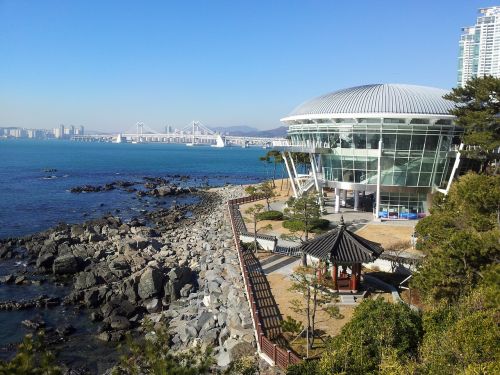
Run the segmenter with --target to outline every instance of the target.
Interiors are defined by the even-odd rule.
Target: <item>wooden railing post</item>
[[[277,360],[277,344],[273,344],[273,360],[276,366]]]

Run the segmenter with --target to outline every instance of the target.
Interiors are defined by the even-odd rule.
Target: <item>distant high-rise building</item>
[[[462,33],[459,44],[458,72],[457,83],[458,86],[464,86],[466,82],[472,78],[490,75],[500,78],[500,6],[479,9],[479,15],[477,18],[476,25],[462,28]]]
[[[58,139],[60,139],[64,138],[64,133],[65,129],[64,125],[60,124],[58,128],[54,128],[53,131],[54,137]]]

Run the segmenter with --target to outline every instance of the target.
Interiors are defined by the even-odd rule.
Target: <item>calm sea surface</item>
[[[216,186],[228,183],[238,184],[261,181],[269,176],[271,168],[264,165],[259,159],[266,151],[260,148],[236,148],[188,147],[184,145],[158,144],[126,144],[92,143],[62,141],[0,140],[0,238],[19,236],[43,230],[60,222],[78,222],[110,212],[120,211],[119,216],[125,217],[133,215],[134,211],[142,208],[134,195],[118,189],[108,192],[73,194],[68,191],[71,187],[88,184],[93,185],[100,185],[118,180],[141,181],[143,177],[168,177],[174,175],[189,175],[191,179],[182,183],[190,185],[206,185]],[[54,168],[55,172],[45,171]]]

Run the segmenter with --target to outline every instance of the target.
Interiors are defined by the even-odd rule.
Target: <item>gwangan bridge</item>
[[[201,146],[224,147],[236,146],[241,147],[257,146],[266,148],[283,144],[288,141],[283,138],[223,135],[215,132],[205,126],[198,121],[193,121],[182,129],[172,129],[168,126],[165,133],[160,133],[146,126],[141,122],[137,122],[135,131],[116,134],[73,135],[70,140],[89,142],[135,143],[166,143],[185,144],[189,146]]]

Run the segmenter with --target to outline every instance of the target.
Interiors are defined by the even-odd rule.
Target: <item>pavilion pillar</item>
[[[354,211],[357,211],[359,206],[359,192],[358,190],[354,190],[353,192],[354,198]]]
[[[339,213],[340,211],[340,190],[339,188],[335,188],[335,202],[334,213]]]
[[[333,263],[332,268],[331,274],[334,288],[334,290],[338,290],[338,268],[337,263]]]
[[[359,283],[360,271],[361,267],[360,263],[355,263],[352,268],[352,271],[350,283],[350,287],[352,291],[357,292],[357,291],[359,287]]]

